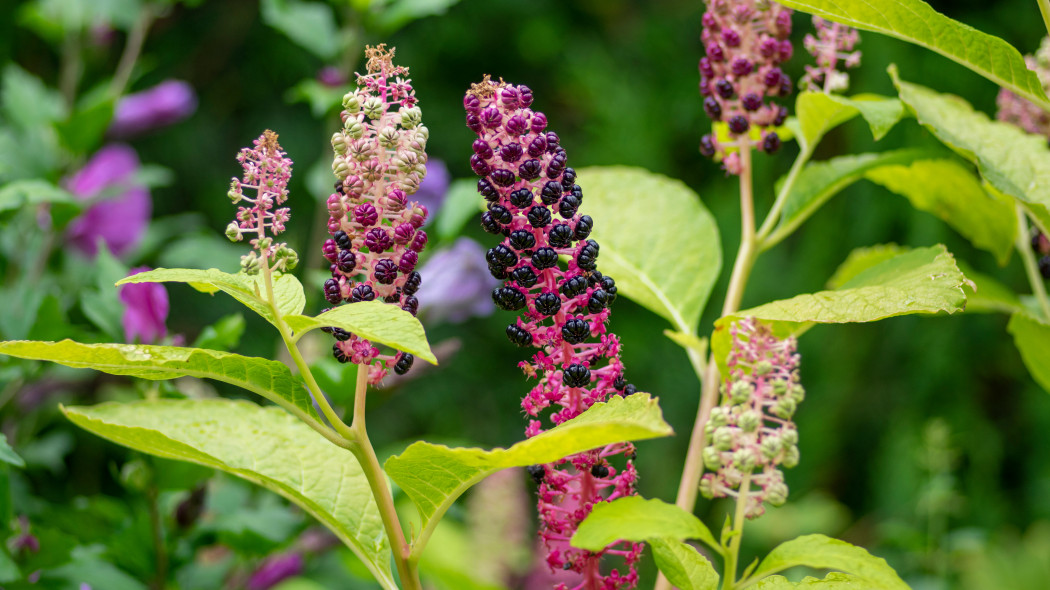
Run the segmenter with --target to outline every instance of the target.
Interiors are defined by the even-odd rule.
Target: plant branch
[[[1043,20],[1048,33],[1050,35],[1050,0],[1038,0],[1038,3]]]
[[[1050,322],[1050,303],[1038,265],[1027,238],[1028,234],[1028,219],[1022,207],[1018,204],[1017,208],[1018,224],[1018,234],[1016,246],[1025,267],[1027,277],[1046,321]]]
[[[796,158],[783,184],[778,192],[774,203],[757,233],[758,249],[764,251],[780,242],[796,229],[798,224],[781,228],[778,226],[784,206],[801,172],[811,157],[815,146],[804,145]]]
[[[125,91],[135,65],[140,54],[147,34],[156,16],[153,6],[149,3],[144,3],[138,18],[129,33],[115,73],[110,86],[110,94],[114,99],[120,97]]]
[[[158,491],[155,481],[151,481],[149,488],[146,493],[155,559],[155,575],[149,587],[153,590],[165,590],[168,572],[168,556],[165,546],[162,525],[158,505]]]
[[[743,476],[739,489],[739,494],[736,499],[736,508],[734,517],[733,528],[730,534],[730,541],[724,564],[723,585],[723,590],[733,590],[737,584],[736,576],[739,558],[739,553],[744,525],[746,521],[746,511],[751,482],[751,473],[747,472]]]

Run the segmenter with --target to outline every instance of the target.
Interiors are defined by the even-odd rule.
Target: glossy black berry
[[[407,296],[401,306],[403,310],[407,311],[414,316],[417,314],[418,310],[419,303],[417,298],[413,296]]]
[[[597,289],[592,292],[587,304],[587,308],[590,313],[594,314],[598,313],[607,306],[607,296],[605,290]]]
[[[720,79],[715,84],[715,89],[719,96],[725,99],[729,99],[733,97],[736,92],[732,83],[725,79]]]
[[[707,157],[711,157],[716,153],[716,149],[713,136],[709,134],[701,138],[699,150],[702,156]]]
[[[569,387],[583,387],[589,384],[591,375],[590,371],[585,365],[576,363],[565,368],[563,372],[563,383]]]
[[[351,292],[351,302],[371,301],[375,299],[376,295],[372,287],[366,284],[362,284],[353,288]]]
[[[588,238],[593,228],[593,219],[588,215],[583,215],[578,219],[575,230],[575,238],[578,240],[583,240]]]
[[[397,277],[398,273],[398,266],[394,261],[387,259],[382,259],[376,262],[373,274],[377,282],[381,284],[392,284]]]
[[[481,221],[482,228],[488,233],[493,234],[499,234],[503,229],[503,225],[498,221],[496,219],[491,212],[486,212],[482,214]]]
[[[555,248],[565,248],[571,245],[574,235],[572,229],[569,225],[562,223],[557,223],[551,227],[548,233],[548,241],[551,246]]]
[[[551,205],[557,202],[561,197],[563,190],[562,185],[556,181],[551,180],[544,184],[540,194],[541,201],[546,205]]]
[[[339,283],[335,278],[330,278],[325,281],[323,289],[324,289],[325,299],[330,303],[334,304],[338,303],[342,300]]]
[[[397,303],[400,301],[402,291],[398,290],[382,299],[386,303]]]
[[[499,199],[499,192],[487,178],[483,178],[478,180],[477,188],[479,193],[487,200],[491,202],[494,202]]]
[[[623,394],[625,396],[629,396],[637,393],[637,389],[635,385],[631,384],[627,384],[624,389]]]
[[[599,250],[598,244],[593,240],[587,240],[583,247],[579,251],[576,261],[578,266],[582,269],[587,270],[594,270],[597,266],[597,261]]]
[[[621,391],[626,387],[626,381],[621,373],[614,381],[613,386],[616,390]]]
[[[491,172],[489,176],[493,183],[501,187],[507,187],[514,183],[516,178],[514,173],[508,170],[502,169],[498,169]]]
[[[549,210],[543,206],[533,206],[528,210],[527,217],[530,224],[534,227],[543,227],[549,224],[552,218]]]
[[[401,353],[394,367],[394,372],[399,375],[404,375],[412,367],[414,360],[414,355],[407,353]]]
[[[517,162],[523,154],[523,148],[517,143],[509,143],[500,148],[500,156],[503,161],[509,163]]]
[[[493,290],[492,295],[493,302],[501,309],[508,311],[515,311],[523,308],[526,303],[526,297],[523,292],[513,287],[500,287]]]
[[[566,167],[563,173],[562,179],[562,183],[563,187],[567,189],[571,187],[574,183],[577,177],[576,171],[570,167]]]
[[[598,286],[603,277],[602,273],[599,271],[591,271],[587,277],[588,279],[588,286]]]
[[[539,176],[542,171],[542,166],[539,160],[533,159],[524,161],[519,167],[518,174],[523,180],[533,180],[539,177]]]
[[[552,268],[556,266],[558,261],[558,254],[554,249],[547,247],[540,247],[532,254],[532,263],[539,271],[547,268]]]
[[[521,266],[510,273],[509,277],[519,285],[524,288],[530,288],[536,284],[538,278],[534,271],[529,266]]]
[[[525,347],[531,345],[533,341],[532,335],[526,330],[516,325],[511,324],[507,328],[506,333],[510,341],[514,344],[520,347]]]
[[[608,467],[604,464],[596,464],[591,468],[590,472],[593,477],[599,478],[603,478],[608,477],[609,473],[610,473]]]
[[[703,109],[710,119],[716,121],[720,121],[722,116],[722,108],[718,101],[714,97],[708,96],[703,100]]]
[[[568,298],[573,298],[585,292],[587,287],[587,280],[581,276],[576,276],[564,281],[560,286],[560,292]]]
[[[772,154],[778,151],[781,145],[781,141],[778,135],[774,132],[769,132],[764,136],[762,146],[764,151],[769,154]]]
[[[509,243],[512,248],[519,251],[533,248],[536,244],[536,240],[532,231],[524,230],[514,230],[509,237]]]
[[[348,250],[352,249],[352,240],[345,231],[338,230],[332,235],[336,242],[342,250]]]
[[[488,269],[491,275],[495,278],[499,280],[505,280],[509,276],[507,268],[503,266],[496,264],[489,264]]]
[[[545,474],[545,468],[541,465],[531,465],[526,467],[526,471],[537,485],[541,484],[544,480]]]
[[[345,363],[349,361],[349,357],[346,355],[337,342],[333,344],[332,348],[333,352],[333,356],[337,361],[341,363]]]
[[[729,128],[732,133],[738,135],[746,133],[749,128],[749,123],[746,117],[742,115],[736,115],[731,117],[728,123]]]
[[[762,107],[762,99],[757,93],[749,92],[742,97],[741,103],[745,110],[753,112]]]
[[[558,210],[560,216],[566,219],[571,219],[576,213],[580,205],[580,200],[571,194],[563,196],[559,204]]]
[[[561,309],[561,299],[556,293],[546,292],[539,295],[535,300],[534,305],[537,312],[545,316],[550,316],[555,314]]]
[[[513,206],[524,209],[534,203],[533,196],[530,190],[526,188],[522,188],[511,192],[508,198]]]
[[[614,279],[608,276],[602,278],[601,283],[600,283],[607,296],[607,307],[612,304],[616,297],[617,290]]]
[[[506,267],[513,267],[518,261],[518,257],[512,249],[502,244],[498,245],[488,250],[486,254],[486,261],[491,265],[498,265]]]
[[[590,327],[586,320],[580,319],[569,319],[563,326],[561,331],[563,339],[570,344],[577,344],[586,340],[590,335]]]
[[[334,327],[330,329],[332,334],[338,341],[346,341],[350,339],[351,333],[341,328]]]
[[[407,276],[403,287],[402,288],[403,293],[407,295],[414,295],[418,290],[421,284],[421,277],[420,273],[416,271],[412,271]]]
[[[491,213],[496,221],[503,225],[511,223],[513,216],[507,208],[498,204],[493,204],[489,206],[489,213]]]
[[[351,273],[356,266],[356,256],[352,250],[343,250],[338,253],[336,264],[339,270],[344,273]]]

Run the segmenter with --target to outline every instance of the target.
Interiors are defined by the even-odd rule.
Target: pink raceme
[[[1050,137],[1050,114],[1040,107],[1004,88],[1000,90],[997,99],[998,112],[996,117],[1001,121],[1013,124],[1029,133]],[[1050,91],[1050,37],[1045,37],[1042,41],[1038,50],[1034,55],[1025,56],[1025,61],[1028,68],[1036,73],[1043,85],[1044,89]]]
[[[808,34],[804,37],[803,46],[815,59],[817,66],[805,65],[805,73],[800,82],[801,86],[808,90],[828,93],[845,91],[848,87],[850,77],[843,71],[838,69],[838,64],[842,62],[843,70],[860,66],[861,52],[854,49],[861,40],[858,31],[848,26],[826,20],[819,17],[813,17],[813,22],[817,35]]]
[[[335,155],[332,168],[338,180],[327,202],[329,214],[328,230],[332,237],[323,244],[322,252],[329,263],[332,277],[323,284],[326,300],[332,304],[380,299],[415,314],[420,306],[415,295],[421,285],[421,275],[414,269],[429,238],[422,228],[428,213],[427,208],[407,198],[418,190],[426,172],[427,158],[425,148],[429,133],[423,124],[407,69],[393,64],[394,50],[380,46],[367,48],[367,75],[357,75],[358,89],[343,96],[342,127],[331,139]],[[392,367],[397,374],[407,373],[415,358],[410,354],[402,352],[386,356],[368,341],[338,328],[330,330],[338,340],[333,347],[333,354],[338,361],[369,365],[369,383],[378,384]]]
[[[467,126],[477,134],[470,166],[481,177],[477,187],[489,206],[482,219],[483,229],[504,239],[485,254],[491,274],[505,283],[492,292],[493,302],[503,310],[523,312],[506,331],[513,344],[538,349],[530,360],[519,363],[526,376],[539,381],[522,400],[522,407],[531,418],[525,432],[530,437],[575,417],[594,404],[615,395],[630,395],[636,389],[625,382],[618,337],[606,330],[610,305],[616,297],[615,281],[597,271],[598,243],[589,237],[594,220],[577,212],[584,196],[556,133],[546,130],[547,117],[529,108],[534,99],[529,88],[486,79],[473,87],[464,98]],[[556,464],[532,466],[529,471],[539,486],[540,535],[547,550],[547,564],[553,569],[564,569],[577,573],[574,584],[558,584],[559,589],[613,590],[632,587],[638,582],[635,568],[642,546],[619,541],[597,554],[570,547],[568,540],[594,504],[633,494],[637,473],[633,464],[634,450],[630,443],[619,443],[566,458]],[[603,568],[602,555],[619,555],[625,563],[625,571]],[[565,267],[559,260],[560,255],[569,258]]]

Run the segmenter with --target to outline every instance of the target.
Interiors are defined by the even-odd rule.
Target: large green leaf
[[[857,577],[837,572],[831,572],[825,578],[820,579],[807,576],[797,583],[793,582],[782,576],[769,576],[757,582],[754,587],[757,590],[876,590],[865,585],[865,581]]]
[[[271,323],[275,323],[276,319],[270,304],[266,302],[262,274],[252,275],[226,273],[214,268],[206,270],[192,269],[171,269],[160,268],[140,273],[122,279],[117,285],[132,283],[163,282],[177,282],[188,283],[197,290],[207,293],[213,293],[220,290],[232,296]],[[279,312],[284,316],[301,314],[305,306],[305,296],[302,285],[294,275],[282,274],[274,278],[273,285],[274,294]]]
[[[71,194],[67,191],[43,180],[37,179],[30,179],[11,182],[0,189],[0,212],[19,209],[26,206],[32,206],[44,203],[60,204],[72,208],[79,208]]]
[[[768,576],[796,566],[805,566],[817,569],[829,569],[841,571],[857,577],[865,590],[910,590],[884,559],[873,556],[864,549],[823,535],[815,534],[798,537],[777,546],[762,560],[754,574],[758,578]]]
[[[1028,69],[1021,54],[1011,45],[999,38],[982,32],[944,16],[920,0],[776,0],[780,4],[860,29],[880,33],[922,46],[951,59],[1002,86],[1050,108],[1050,104],[1036,74]]]
[[[983,177],[998,190],[1017,199],[1042,206],[1050,206],[1050,151],[1045,137],[1029,134],[1010,124],[990,120],[986,115],[973,109],[969,103],[956,96],[938,93],[927,88],[900,80],[892,66],[890,71],[902,100],[922,124],[944,143],[963,156],[976,164]]]
[[[899,99],[870,94],[862,94],[850,98],[821,92],[804,91],[800,93],[796,100],[796,113],[800,134],[798,138],[804,149],[812,149],[827,132],[859,114],[867,121],[876,140],[880,139],[904,116],[904,108]]]
[[[320,423],[310,397],[298,376],[294,376],[285,364],[275,361],[204,349],[149,345],[109,344],[83,344],[68,340],[57,342],[16,341],[0,342],[0,353],[20,358],[51,361],[71,367],[92,369],[115,375],[124,375],[153,380],[164,380],[187,376],[217,380],[237,386],[262,396],[280,405],[303,420]]]
[[[614,277],[618,292],[671,322],[678,331],[694,335],[700,315],[720,272],[722,254],[716,223],[697,195],[681,182],[637,168],[619,167],[593,167],[579,170],[579,182],[584,191],[584,203],[580,211],[594,217],[595,224],[592,237],[600,243],[599,270]]]
[[[268,25],[278,30],[298,45],[323,59],[329,60],[335,57],[343,46],[332,7],[323,2],[292,0],[262,0],[260,10],[263,21]]]
[[[7,441],[6,435],[0,433],[0,461],[18,467],[23,468],[26,466],[24,459],[17,454]]]
[[[717,590],[720,579],[719,575],[715,570],[710,561],[691,546],[676,539],[654,539],[649,542],[657,566],[671,584],[681,590]]]
[[[986,192],[980,181],[969,169],[953,159],[918,160],[908,165],[892,165],[870,170],[865,174],[866,178],[908,199],[915,208],[931,213],[942,219],[977,247],[993,253],[1000,265],[1005,265],[1013,249],[1017,231],[1017,218],[1012,201]]]
[[[645,499],[639,496],[629,496],[595,506],[591,513],[580,525],[571,540],[572,546],[594,551],[600,550],[619,539],[638,542],[661,538],[667,538],[677,540],[698,539],[720,552],[721,547],[707,527],[697,517],[673,504],[669,504],[657,499]]]
[[[847,187],[863,177],[865,173],[883,166],[908,164],[921,159],[935,157],[940,152],[923,149],[900,149],[886,152],[843,156],[820,162],[814,162],[805,166],[797,178],[785,202],[778,227],[772,235],[770,242],[774,243],[792,232],[829,200]]]
[[[356,553],[385,588],[396,588],[390,572],[390,548],[365,475],[352,454],[333,445],[300,421],[276,408],[264,408],[245,401],[221,400],[157,400],[125,404],[107,403],[95,406],[62,408],[69,419],[86,430],[132,449],[165,458],[187,461],[222,470],[275,491],[297,504],[327,526]]]
[[[394,305],[376,301],[369,301],[346,304],[332,309],[316,317],[296,315],[285,318],[288,325],[294,332],[297,339],[310,330],[329,326],[342,328],[369,340],[387,345],[413,354],[433,364],[437,364],[436,358],[430,348],[422,325],[412,314]]]
[[[453,448],[422,442],[413,443],[402,454],[388,459],[384,466],[388,475],[413,501],[419,510],[424,528],[431,527],[462,493],[495,471],[507,468],[555,462],[567,456],[619,441],[639,440],[671,435],[673,430],[664,422],[657,400],[644,393],[637,393],[625,398],[615,397],[606,402],[596,404],[575,418],[536,436],[504,449]]]
[[[1045,391],[1050,392],[1050,324],[1035,318],[1023,311],[1012,315],[1007,329],[1014,337],[1015,344],[1019,350],[1025,364],[1033,378]]]

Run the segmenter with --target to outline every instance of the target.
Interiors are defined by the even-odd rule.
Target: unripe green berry
[[[234,242],[240,241],[243,239],[243,235],[238,224],[235,222],[230,222],[225,231],[225,234],[227,238]]]
[[[718,451],[727,451],[733,448],[736,437],[734,429],[730,427],[720,427],[715,430],[712,439],[712,444]]]
[[[360,122],[356,120],[348,120],[344,125],[344,130],[348,136],[354,139],[359,139],[364,136],[365,129],[364,125]]]
[[[342,106],[349,114],[353,115],[358,113],[361,107],[359,99],[355,92],[350,92],[343,96]]]
[[[378,140],[381,146],[387,149],[395,149],[400,139],[400,135],[395,127],[390,126],[382,129],[378,135]]]
[[[776,456],[780,454],[783,445],[782,440],[778,435],[771,435],[764,437],[760,445],[762,455],[768,460],[773,460]]]
[[[762,424],[763,421],[760,413],[752,410],[749,410],[741,414],[737,422],[738,426],[745,432],[750,433],[757,431]]]
[[[342,180],[348,176],[349,172],[349,168],[346,162],[342,158],[338,158],[333,160],[332,169],[335,176]]]
[[[712,409],[708,422],[709,425],[714,425],[715,427],[727,425],[729,423],[728,416],[724,408],[720,406],[717,406]]]
[[[769,485],[765,491],[766,495],[766,501],[773,506],[781,506],[786,502],[789,491],[788,486],[782,482],[778,482]]]
[[[702,453],[703,462],[706,468],[712,471],[716,471],[722,467],[722,459],[721,454],[715,447],[705,447]]]
[[[362,106],[363,111],[366,117],[373,120],[381,118],[386,110],[386,105],[381,98],[372,96],[367,99]]]
[[[751,384],[745,381],[735,381],[730,385],[728,397],[731,403],[735,405],[745,403],[750,400],[754,392],[754,390]]]
[[[346,138],[341,132],[337,132],[333,134],[331,140],[331,144],[335,153],[342,155],[346,153]]]
[[[772,382],[771,387],[771,394],[776,397],[780,397],[786,394],[788,390],[788,383],[782,380],[777,380]]]
[[[733,452],[732,462],[736,468],[743,472],[750,472],[755,466],[757,459],[753,450],[749,448],[743,448]]]
[[[415,128],[421,121],[421,110],[417,107],[402,107],[400,111],[402,126],[407,129]]]
[[[796,402],[791,397],[786,397],[777,401],[771,408],[771,412],[778,417],[786,420],[792,417],[797,408]]]
[[[783,444],[789,446],[798,444],[799,438],[797,429],[791,424],[784,426],[780,431],[780,436],[783,441]]]
[[[791,388],[789,395],[797,404],[802,402],[805,397],[805,388],[797,384]]]
[[[797,446],[791,445],[786,448],[784,457],[781,463],[785,468],[794,468],[799,462],[800,458],[800,454]]]
[[[773,368],[773,364],[767,360],[760,360],[753,365],[752,370],[755,375],[762,376],[767,374],[771,372]]]
[[[710,477],[705,477],[700,480],[699,488],[700,494],[704,497],[708,499],[714,499],[714,479]]]

